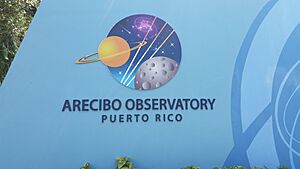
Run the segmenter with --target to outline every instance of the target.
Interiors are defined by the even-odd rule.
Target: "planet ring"
[[[102,60],[103,60],[116,57],[117,56],[121,55],[126,53],[137,49],[147,44],[147,42],[145,41],[141,42],[137,42],[138,44],[138,45],[130,49],[124,51],[118,52],[114,54],[109,56],[105,56],[92,59],[88,59],[91,57],[98,54],[99,53],[94,53],[83,57],[75,61],[77,62],[74,63],[79,64],[83,64],[95,62]]]

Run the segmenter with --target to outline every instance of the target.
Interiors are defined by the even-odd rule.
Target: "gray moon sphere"
[[[179,65],[176,61],[167,57],[159,56],[146,60],[141,66],[140,66],[137,72],[134,80],[135,88],[135,89],[142,90],[149,90],[158,88],[165,84],[173,78],[177,72]]]

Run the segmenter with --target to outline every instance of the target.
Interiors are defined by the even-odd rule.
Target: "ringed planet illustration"
[[[113,26],[113,27],[105,39],[103,39],[98,47],[98,51],[96,52],[80,58],[76,60],[75,64],[85,64],[95,62],[101,62],[107,66],[112,75],[118,82],[127,87],[138,90],[146,90],[157,89],[169,82],[176,74],[179,69],[179,67],[181,60],[181,45],[178,37],[174,29],[165,21],[155,16],[143,14],[129,16],[123,19]]]
[[[105,65],[112,67],[118,67],[122,65],[126,62],[127,62],[130,56],[130,52],[139,48],[143,46],[148,43],[146,41],[138,43],[138,45],[132,48],[131,49],[129,45],[125,40],[120,37],[116,36],[110,36],[102,41],[98,49],[98,53],[96,53],[83,57],[76,61],[77,64],[82,64],[94,62],[98,61],[102,61]],[[99,57],[95,59],[89,59],[88,61],[88,58],[93,56],[98,54]]]

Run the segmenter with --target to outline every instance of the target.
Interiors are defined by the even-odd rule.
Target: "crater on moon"
[[[179,64],[175,61],[174,60],[167,57],[162,56],[158,56],[147,60],[140,66],[137,72],[134,80],[135,84],[135,89],[142,90],[148,90],[158,88],[165,84],[173,78],[176,74],[178,70],[179,66]]]

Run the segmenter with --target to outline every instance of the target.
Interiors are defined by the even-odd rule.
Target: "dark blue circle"
[[[135,75],[138,69],[133,70],[134,66],[138,63],[140,59],[146,51],[144,58],[142,59],[137,67],[139,66],[151,57],[156,50],[157,50],[156,56],[162,56],[167,57],[175,61],[180,65],[181,59],[181,45],[178,37],[175,31],[159,50],[157,49],[170,34],[173,30],[173,28],[163,20],[157,17],[150,15],[142,14],[138,14],[127,17],[116,23],[109,33],[107,37],[113,36],[117,36],[122,38],[126,40],[131,48],[136,47],[138,43],[143,41],[148,32],[149,28],[151,28],[146,39],[147,43],[145,46],[141,47],[139,51],[135,50],[131,51],[129,60],[123,65],[119,67],[108,67],[111,73],[116,80],[121,83],[122,79],[127,70],[126,79],[129,75],[132,70],[132,73],[129,79],[132,79]],[[135,89],[133,81],[128,87]],[[132,61],[137,52],[139,52],[133,62]],[[128,67],[132,64],[129,70]],[[167,25],[164,27],[165,23]],[[162,30],[160,34],[158,33]],[[128,86],[124,84],[123,85]]]

